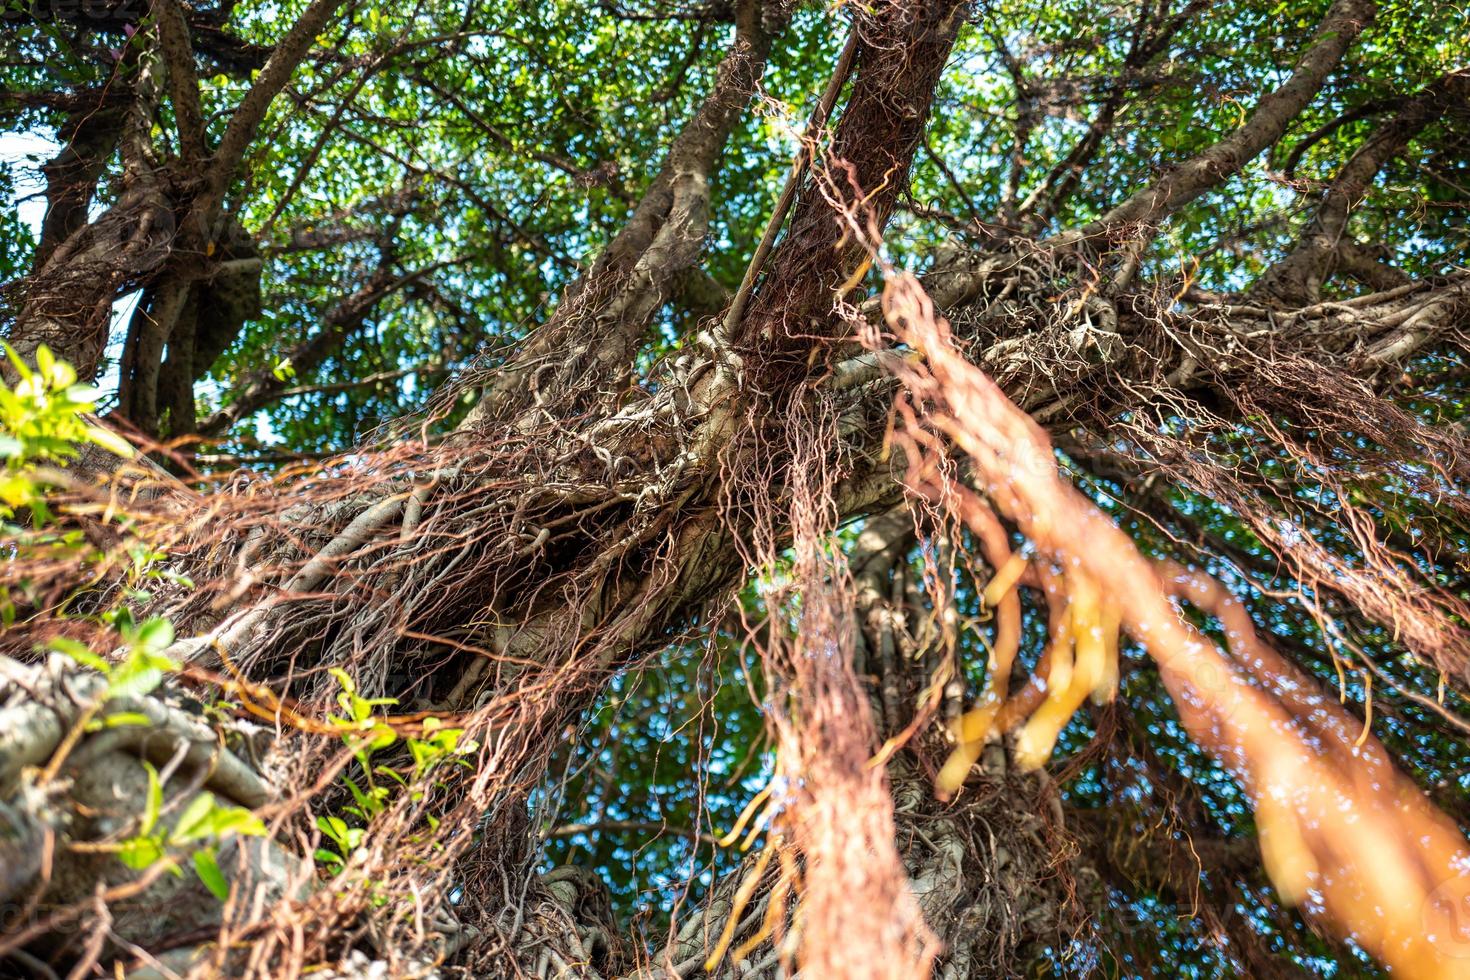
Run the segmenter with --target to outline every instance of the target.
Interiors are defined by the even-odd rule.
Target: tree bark
[[[781,433],[816,401],[837,434],[831,507],[841,521],[888,510],[900,492],[884,429],[895,386],[883,373],[900,351],[859,352],[853,317],[832,314],[858,282],[902,190],[964,9],[958,2],[880,3],[857,14],[856,73],[830,149],[802,186],[789,229],[730,336],[713,337],[624,405],[618,397],[653,313],[694,274],[708,225],[708,184],[723,144],[752,94],[788,6],[738,3],[736,40],[707,99],[677,142],[624,231],[543,328],[495,375],[464,380],[485,392],[470,420],[438,447],[405,439],[324,481],[312,473],[270,495],[254,484],[212,499],[174,487],[140,509],[140,531],[207,589],[160,589],[155,605],[188,636],[170,648],[191,684],[211,684],[300,719],[336,709],[327,667],[352,667],[362,692],[461,723],[483,743],[474,771],[455,777],[453,799],[434,799],[440,824],[470,828],[444,853],[415,851],[404,828],[384,832],[404,853],[362,859],[381,879],[439,891],[431,927],[393,922],[371,940],[384,956],[435,949],[481,971],[662,976],[699,966],[751,883],[731,949],[759,934],[772,893],[752,865],[717,887],[707,907],[653,963],[636,964],[614,939],[594,886],[570,873],[532,874],[524,803],[553,745],[612,677],[726,601],[749,570],[741,546],[760,522],[785,522],[751,503],[788,499],[795,464]],[[1232,391],[1261,368],[1249,348],[1258,336],[1324,370],[1384,372],[1466,322],[1468,279],[1455,277],[1336,304],[1275,311],[1227,299],[1182,309],[1147,290],[1093,289],[1074,236],[953,254],[928,277],[932,291],[976,346],[978,360],[1039,418],[1099,424],[1091,406],[1127,403],[1141,377],[1168,394]],[[1072,829],[1053,817],[1056,787],[1012,771],[1002,751],[983,758],[952,804],[932,798],[933,765],[950,751],[947,736],[929,728],[892,758],[889,775],[900,856],[925,920],[944,943],[940,975],[961,977],[1008,969],[1075,929],[1068,893]],[[192,315],[193,366],[209,362],[199,269],[175,279],[174,242],[154,233],[169,215],[217,212],[225,192],[217,173],[195,198],[140,170],[116,207],[60,244],[36,278],[16,337],[23,355],[44,342],[86,367],[100,352],[99,326],[119,288],[147,284],[160,333],[140,342],[127,403],[142,416],[181,412],[181,389],[166,397],[147,373]],[[851,615],[860,675],[869,679],[877,748],[907,733],[950,651],[903,628],[924,604],[904,580],[908,514],[876,520],[852,567],[863,588]],[[1339,0],[1294,75],[1236,134],[1107,215],[1108,226],[1154,223],[1223,179],[1274,140],[1317,90],[1371,12],[1371,4]],[[275,957],[341,954],[344,924],[372,918],[372,894],[360,889],[349,902],[318,888],[292,942],[275,935],[229,969],[269,974]],[[333,9],[328,0],[315,0],[230,123],[215,163],[232,173],[271,99]],[[1464,663],[1426,612],[1404,635],[1447,664]],[[749,950],[750,971],[772,977],[788,949],[768,939]],[[1337,584],[1385,619],[1399,610],[1372,605],[1367,577]],[[3,884],[15,893],[42,873],[19,860]],[[253,938],[266,912],[226,928],[227,938]],[[37,637],[19,628],[2,642],[23,657]],[[5,772],[6,807],[29,788]],[[301,751],[309,733],[284,735],[281,755]],[[937,710],[953,715],[961,693],[946,687]],[[26,842],[45,835],[15,818]],[[1058,281],[1071,308],[1057,318]],[[35,680],[7,672],[16,692]],[[48,759],[61,735],[32,751]],[[1158,877],[1183,877],[1173,861]]]

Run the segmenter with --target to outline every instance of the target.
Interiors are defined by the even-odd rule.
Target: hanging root
[[[1050,757],[1061,732],[1087,699],[1101,705],[1115,698],[1120,675],[1119,654],[1120,609],[1084,570],[1059,575],[1049,569],[1038,573],[1054,611],[1046,654],[1031,681],[1016,698],[1007,700],[1008,677],[1020,643],[1020,612],[1019,585],[1029,566],[1019,553],[997,562],[995,553],[987,556],[999,570],[984,591],[983,602],[996,610],[997,626],[995,646],[978,705],[958,718],[952,728],[958,744],[935,779],[938,792],[947,798],[963,783],[987,741],[1020,727],[1015,744],[1015,762],[1024,772],[1042,767]],[[976,496],[966,501],[977,508],[987,506]]]
[[[985,504],[976,498],[977,512],[987,515],[982,543],[988,561],[998,570],[984,591],[981,606],[995,610],[996,636],[987,667],[986,682],[977,706],[956,719],[951,728],[959,745],[946,761],[936,779],[936,788],[941,797],[947,798],[956,792],[979,757],[1006,700],[1010,673],[1020,646],[1021,636],[1021,607],[1018,586],[1030,566],[1020,552],[1012,554],[999,521]]]
[[[1097,590],[1083,572],[1064,576],[1070,585],[1065,635],[1054,644],[1045,700],[1018,733],[1015,748],[1016,762],[1024,770],[1034,770],[1043,765],[1049,757],[1062,729],[1101,680],[1103,673],[1103,645],[1096,622],[1098,605]]]
[[[764,866],[779,849],[783,860],[761,925],[733,954],[734,962],[781,928],[788,917],[800,923],[795,943],[776,943],[774,954],[804,975],[837,977],[926,976],[939,950],[909,886],[897,844],[893,803],[884,766],[871,765],[878,737],[870,700],[853,668],[856,633],[851,607],[852,579],[829,534],[839,521],[832,494],[840,476],[831,450],[836,438],[832,406],[794,407],[775,453],[785,471],[783,501],[770,500],[766,481],[739,480],[753,496],[744,506],[755,518],[753,532],[742,545],[748,566],[769,571],[762,597],[768,620],[759,634],[769,722],[777,747],[775,779],[749,805],[723,841],[730,844],[751,824],[743,848],[769,827],[772,837],[757,860]],[[733,945],[735,934],[728,923],[707,964],[718,965]],[[737,907],[750,902],[753,891],[736,896]],[[771,451],[758,445],[759,459]],[[780,522],[790,520],[789,537]]]
[[[1043,701],[1035,711],[1002,711],[1007,722],[1030,715],[1016,742],[1026,764],[1041,765],[1055,743],[1056,733],[1087,696],[1108,697],[1116,681],[1116,642],[1106,637],[1115,619],[1155,660],[1191,737],[1211,752],[1247,786],[1255,803],[1266,867],[1285,901],[1297,903],[1408,976],[1470,976],[1470,963],[1455,954],[1467,938],[1458,903],[1470,895],[1470,847],[1454,824],[1394,768],[1385,750],[1358,722],[1261,639],[1244,610],[1219,583],[1198,571],[1148,561],[1128,537],[1058,474],[1046,436],[986,375],[959,356],[916,279],[891,276],[884,293],[884,315],[898,339],[926,353],[923,365],[904,362],[896,370],[916,405],[904,418],[928,437],[896,433],[908,454],[910,488],[956,512],[983,540],[988,522],[969,497],[934,479],[934,433],[941,433],[968,457],[987,494],[1044,558],[1061,567],[1066,599],[1046,591],[1052,613]],[[1223,650],[1182,618],[1177,603],[1186,601],[1222,621],[1228,646]],[[1006,709],[1044,688],[1033,681]]]

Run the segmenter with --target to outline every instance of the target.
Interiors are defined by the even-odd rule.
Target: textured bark
[[[290,536],[264,545],[241,540],[198,557],[203,580],[245,562],[295,569],[270,590],[249,589],[233,609],[186,601],[172,611],[179,630],[197,634],[169,651],[177,658],[218,669],[225,661],[259,676],[308,664],[349,664],[362,636],[464,636],[466,652],[444,657],[430,645],[390,642],[392,670],[370,673],[364,691],[449,713],[502,704],[518,714],[519,692],[554,683],[572,664],[588,678],[546,713],[504,720],[517,740],[503,768],[536,773],[562,727],[585,712],[611,673],[680,632],[699,610],[728,596],[744,574],[744,561],[731,539],[745,531],[725,510],[720,459],[713,453],[680,451],[681,426],[658,422],[651,435],[595,419],[577,433],[537,405],[486,433],[483,420],[460,432],[458,462],[403,481],[381,481],[364,494],[330,506],[306,506],[285,515]],[[914,47],[914,73],[890,73],[891,49],[858,70],[853,90],[859,106],[881,106],[895,84],[906,103],[925,105],[931,94],[914,86],[935,83],[958,24],[950,18],[941,44],[925,34],[895,36]],[[477,511],[484,530],[469,540],[459,533],[457,508],[476,481],[504,481],[506,474],[491,448],[503,431],[533,435],[526,482],[541,488],[492,496]],[[736,89],[753,84],[756,76],[742,47],[717,86],[718,127],[697,116],[688,153],[676,143],[674,184],[708,166],[739,105],[720,89],[734,73]],[[475,859],[498,869],[506,888],[524,889],[528,840],[511,822],[478,844]],[[625,268],[607,268],[588,291],[609,285],[639,299],[642,320],[658,305],[647,300],[668,287],[641,280],[640,260]],[[896,487],[885,468],[880,477],[855,481],[840,492],[836,504],[843,513],[863,513]],[[691,261],[704,234],[686,235],[677,186],[669,192],[677,259],[653,262],[663,280]],[[794,249],[776,258],[773,272],[786,287],[814,297],[825,268],[808,266]],[[723,404],[707,406],[693,440],[705,442],[730,431],[743,406],[726,390],[715,392]],[[500,564],[490,612],[501,625],[484,633],[466,631],[463,624],[486,619],[486,593],[455,569],[462,562],[485,569],[487,560]],[[404,587],[397,570],[425,541],[459,540]],[[852,173],[858,182],[876,187],[902,158],[887,152],[859,160]],[[911,153],[923,124],[923,113],[885,116],[896,146]],[[598,521],[563,534],[554,550],[547,529],[602,510]],[[668,393],[648,416],[679,421],[681,411]],[[368,596],[389,588],[407,597],[395,609],[373,604]],[[544,955],[534,943],[522,965],[534,971]],[[643,255],[665,248],[655,233]],[[521,355],[536,364],[539,340]],[[515,810],[514,800],[496,800],[495,810]],[[630,320],[611,320],[616,331],[629,332]],[[834,242],[840,230],[829,224],[824,235]],[[786,263],[801,263],[804,272],[787,273]],[[688,205],[704,208],[699,190]],[[298,692],[308,702],[326,693]]]
[[[100,95],[96,103],[72,114],[59,135],[63,144],[61,151],[43,168],[47,183],[47,207],[33,265],[39,269],[56,249],[83,225],[99,179],[120,135],[124,113],[114,100]]]
[[[670,298],[690,274],[702,252],[708,228],[710,184],[718,158],[758,84],[775,39],[784,31],[793,10],[787,0],[742,0],[736,6],[736,34],[709,94],[672,144],[656,176],[623,228],[597,259],[589,273],[571,284],[552,319],[533,334],[511,362],[499,371],[464,425],[471,428],[521,409],[532,370],[537,372],[533,386],[562,392],[593,388],[592,397],[606,406],[625,386],[627,373],[655,312]]]
[[[1314,98],[1360,33],[1372,23],[1376,13],[1375,0],[1337,0],[1327,13],[1287,82],[1261,99],[1247,121],[1240,128],[1194,158],[1175,167],[1088,226],[1088,233],[1116,230],[1129,225],[1150,225],[1216,186],[1282,137],[1288,126]]]
[[[708,337],[629,405],[616,401],[653,313],[674,294],[714,311],[725,298],[697,268],[708,224],[708,187],[722,147],[755,89],[788,5],[736,3],[737,34],[710,94],[674,145],[627,226],[549,321],[496,374],[465,379],[486,394],[444,452],[410,455],[372,471],[371,480],[325,502],[283,502],[264,519],[179,548],[181,559],[229,586],[228,599],[165,594],[157,601],[189,636],[170,651],[194,666],[286,682],[307,705],[330,705],[332,692],[319,668],[362,663],[365,691],[438,713],[492,712],[482,732],[495,751],[461,789],[488,813],[468,860],[492,868],[462,910],[496,926],[494,937],[433,922],[444,952],[536,975],[686,975],[707,957],[753,867],[723,881],[670,947],[645,964],[620,944],[598,884],[568,870],[533,876],[523,797],[560,733],[587,711],[610,676],[666,643],[731,594],[748,572],[739,544],[751,534],[750,499],[785,499],[791,470],[778,436],[812,392],[831,400],[844,476],[831,504],[842,521],[886,510],[900,492],[885,437],[896,351],[858,353],[851,319],[832,316],[903,192],[964,7],[957,2],[879,3],[857,15],[856,73],[831,146],[802,186],[785,240],[772,256],[732,337]],[[946,255],[927,281],[983,364],[1023,406],[1045,420],[1092,425],[1148,383],[1171,396],[1219,397],[1254,377],[1258,337],[1325,370],[1380,375],[1466,324],[1470,281],[1460,276],[1337,304],[1271,310],[1227,297],[1181,307],[1148,289],[1074,292],[1081,234]],[[951,748],[946,734],[929,727],[890,762],[899,851],[926,921],[946,944],[937,971],[956,978],[1009,972],[1077,928],[1069,887],[1085,875],[1147,876],[1177,890],[1188,883],[1188,864],[1176,849],[1144,868],[1133,851],[1074,861],[1074,839],[1117,841],[1117,827],[1073,826],[1057,814],[1055,786],[1012,771],[1000,746],[984,757],[953,804],[934,800],[931,773]],[[122,410],[156,433],[166,412],[176,434],[195,429],[188,384],[211,363],[243,319],[215,315],[221,266],[180,261],[168,222],[217,210],[224,193],[215,177],[192,197],[164,175],[136,170],[119,205],[60,245],[34,281],[17,337],[23,355],[43,341],[86,367],[100,350],[99,326],[117,290],[145,284],[151,296],[131,342]],[[870,682],[878,744],[905,732],[948,653],[907,629],[926,604],[905,576],[909,515],[874,519],[854,558],[856,670]],[[1338,0],[1288,84],[1264,98],[1243,128],[1106,215],[1107,228],[1155,223],[1236,171],[1275,140],[1323,83],[1373,9],[1359,0]],[[315,0],[233,120],[217,157],[232,172],[271,100],[333,7]],[[303,364],[322,358],[400,278],[384,268],[298,350]],[[24,858],[37,836],[28,808],[0,807],[21,842],[0,886],[17,892],[41,873]],[[263,373],[202,430],[220,432],[285,387]],[[784,950],[766,941],[719,975],[778,976]],[[736,923],[735,942],[756,935],[771,895],[767,884]],[[1387,621],[1398,609],[1373,603],[1367,578],[1333,583]],[[207,509],[208,499],[179,490],[170,503],[180,524]],[[473,797],[475,777],[510,772],[515,789]],[[336,922],[312,922],[314,950],[343,939]],[[153,942],[157,923],[131,923],[119,934]],[[954,715],[964,695],[962,685],[945,691],[940,716]],[[549,689],[558,699],[544,714],[522,706]],[[171,388],[158,370],[163,347],[178,373]],[[1320,220],[1340,231],[1346,212],[1332,203]],[[1240,860],[1233,841],[1216,841],[1220,862]],[[1090,130],[1070,160],[1084,160],[1098,141]],[[1424,620],[1404,635],[1431,647]],[[1058,318],[1058,292],[1077,304]],[[1355,173],[1394,149],[1387,141]]]
[[[1255,289],[1263,298],[1288,306],[1305,306],[1320,302],[1323,283],[1338,269],[1376,289],[1389,289],[1408,283],[1408,277],[1377,261],[1371,250],[1354,241],[1347,229],[1351,212],[1366,196],[1379,171],[1425,127],[1443,115],[1448,108],[1464,106],[1470,99],[1470,72],[1449,75],[1407,101],[1403,107],[1369,136],[1332,180],[1295,249],[1267,271]]]
[[[964,16],[964,4],[937,0],[920,3],[881,2],[872,14],[857,21],[857,78],[881,80],[881,84],[855,84],[835,129],[830,150],[797,199],[786,237],[771,259],[771,267],[730,340],[735,348],[759,351],[758,381],[798,366],[809,371],[811,347],[846,338],[832,336],[832,310],[839,285],[851,281],[867,257],[862,241],[842,227],[840,208],[853,207],[865,228],[882,230],[904,188],[932,106],[933,94]]]
[[[140,352],[153,360],[135,366],[149,378],[157,369],[175,319],[195,285],[217,274],[239,224],[224,210],[225,198],[245,154],[274,99],[290,80],[342,0],[313,0],[285,32],[229,120],[219,143],[201,169],[204,135],[198,108],[198,85],[183,12],[172,0],[160,0],[162,59],[142,57],[118,138],[123,171],[115,203],[93,222],[77,227],[56,243],[23,286],[23,301],[10,328],[9,343],[29,362],[42,344],[75,366],[83,380],[92,378],[106,341],[113,301],[130,290],[149,287],[167,297],[166,315],[139,327]],[[152,129],[164,86],[172,92],[185,150],[180,158],[159,163],[152,148]],[[156,419],[156,386],[146,379],[134,401]],[[56,231],[79,222],[66,214],[76,206],[67,202]]]

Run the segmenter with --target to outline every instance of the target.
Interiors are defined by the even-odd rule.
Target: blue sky
[[[41,163],[55,154],[58,146],[53,140],[39,133],[0,132],[0,164],[13,175],[15,187],[15,197],[7,204],[16,209],[21,221],[31,228],[33,236],[38,236],[45,209],[45,202],[38,192],[44,191],[44,181],[39,169]]]
[[[54,156],[61,146],[49,135],[33,131],[23,132],[0,132],[0,166],[9,171],[13,180],[13,197],[6,204],[15,210],[22,223],[30,229],[33,239],[39,239],[41,224],[46,210],[45,181],[39,167]],[[117,363],[121,354],[121,338],[114,336],[106,349],[107,369],[95,382],[104,394],[104,402],[118,387]],[[122,297],[114,303],[114,328],[122,317],[129,315],[137,299],[137,294]]]

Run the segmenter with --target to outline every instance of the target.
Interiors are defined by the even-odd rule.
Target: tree
[[[1457,774],[1470,655],[1463,358],[1470,301],[1463,234],[1470,141],[1464,24],[1450,5],[1328,2],[1057,4],[899,0],[827,8],[768,0],[672,4],[192,4],[158,1],[12,11],[0,104],[9,132],[50,134],[39,235],[7,225],[6,586],[0,713],[0,894],[10,907],[0,949],[18,971],[73,974],[595,976],[990,976],[1029,972],[1464,975],[1465,789]],[[117,381],[101,419],[144,451],[135,461],[77,418],[76,376]]]

